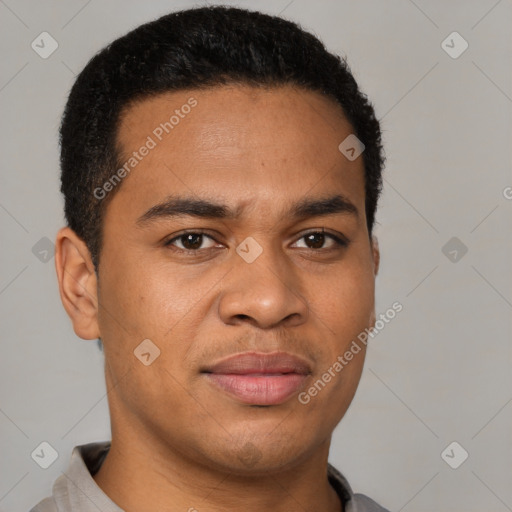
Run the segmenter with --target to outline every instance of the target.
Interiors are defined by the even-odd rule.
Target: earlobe
[[[377,237],[374,235],[372,235],[372,253],[374,265],[374,273],[375,277],[378,274],[380,262],[380,253],[378,241]]]
[[[373,264],[374,272],[374,276],[377,276],[379,270],[380,260],[380,253],[377,236],[372,235],[372,240],[371,247]],[[375,328],[376,319],[375,308],[373,308],[371,312],[370,317],[369,325],[371,328]]]
[[[376,315],[375,310],[374,308],[371,312],[370,316],[369,325],[370,328],[374,328],[375,327],[376,319]]]
[[[68,226],[58,231],[56,242],[55,262],[59,285],[59,290],[62,303],[72,322],[75,333],[82,339],[92,340],[100,337],[98,322],[97,278],[89,250],[83,240]]]

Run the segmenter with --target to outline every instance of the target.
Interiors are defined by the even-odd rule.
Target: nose
[[[233,256],[233,267],[224,280],[219,300],[219,316],[226,325],[238,325],[245,322],[262,329],[297,326],[305,322],[308,316],[308,305],[300,290],[300,281],[292,266],[278,250],[265,249],[254,262],[249,263],[237,254]]]

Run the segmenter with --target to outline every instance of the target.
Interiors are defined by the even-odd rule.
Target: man
[[[142,26],[112,43],[89,62],[72,87],[61,125],[62,189],[68,226],[59,231],[56,244],[56,265],[62,301],[78,337],[101,340],[105,355],[105,368],[113,441],[75,446],[69,468],[55,483],[52,495],[31,511],[201,511],[385,511],[371,499],[353,492],[346,479],[327,462],[332,432],[348,410],[364,367],[365,342],[347,359],[342,355],[375,324],[374,289],[380,254],[372,231],[382,180],[383,158],[379,123],[344,62],[327,52],[317,39],[286,20],[240,9],[208,7],[174,13]]]

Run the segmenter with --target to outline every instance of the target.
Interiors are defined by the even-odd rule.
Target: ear
[[[59,285],[60,296],[63,305],[72,322],[74,331],[80,338],[90,340],[100,338],[98,322],[97,278],[90,253],[84,241],[68,226],[59,230],[56,239],[55,262]]]
[[[379,270],[380,260],[380,253],[378,241],[377,237],[372,234],[371,243],[372,258],[373,262],[374,276],[377,276]],[[369,324],[372,329],[375,325],[376,321],[376,317],[375,308],[373,308],[371,312]]]
[[[371,247],[374,266],[374,275],[377,276],[379,270],[380,260],[380,253],[378,241],[377,237],[374,235],[372,235]]]

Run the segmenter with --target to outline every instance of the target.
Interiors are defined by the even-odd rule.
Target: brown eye
[[[213,238],[203,233],[195,232],[188,232],[177,236],[165,243],[166,246],[170,246],[174,249],[179,250],[196,252],[202,249],[207,249],[211,248],[215,246],[215,242]],[[210,245],[206,247],[203,246],[208,239],[210,241]]]
[[[314,249],[318,249],[322,248],[325,242],[325,235],[322,233],[312,233],[305,236],[306,243],[309,247]]]
[[[325,250],[334,249],[338,247],[347,247],[349,242],[333,234],[322,231],[317,231],[315,232],[311,232],[307,234],[302,236],[299,240],[304,240],[305,248],[315,250]],[[331,242],[326,248],[324,244],[329,241]]]
[[[180,239],[184,248],[188,250],[195,250],[199,249],[202,244],[203,239],[203,235],[197,234],[188,234],[180,236]]]

